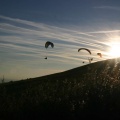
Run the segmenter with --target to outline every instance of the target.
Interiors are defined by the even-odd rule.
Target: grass
[[[103,118],[110,119],[120,119],[120,64],[119,59],[110,59],[112,60],[107,60],[99,62],[94,63],[80,67],[74,69],[59,73],[31,79],[12,82],[0,84],[0,120],[9,119],[15,119],[19,120],[24,119],[45,119],[49,118],[50,119],[67,119],[76,120],[85,118],[89,117],[89,119],[92,118],[99,119],[97,118],[105,119]]]

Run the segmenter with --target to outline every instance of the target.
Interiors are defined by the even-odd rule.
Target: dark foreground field
[[[69,120],[79,120],[84,118],[93,119],[111,119],[115,120],[116,119],[120,119],[120,58],[116,59],[112,59],[94,63],[80,67],[64,72],[51,75],[25,80],[0,84],[0,120],[12,119],[19,120],[37,120],[54,119],[59,120],[57,119],[64,120],[62,119]]]

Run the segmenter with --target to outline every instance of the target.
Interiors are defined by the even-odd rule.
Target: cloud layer
[[[84,65],[81,63],[85,60],[87,65],[88,63],[87,57],[93,57],[95,62],[99,60],[107,59],[109,56],[106,55],[107,49],[105,50],[106,47],[110,48],[109,47],[107,43],[108,42],[107,38],[103,38],[101,34],[106,35],[110,34],[113,32],[118,33],[120,32],[119,30],[99,31],[93,31],[83,32],[79,30],[64,28],[56,26],[47,25],[47,24],[40,23],[24,20],[13,18],[8,17],[4,16],[0,16],[0,19],[4,22],[0,22],[0,55],[1,57],[0,62],[1,66],[5,69],[4,72],[1,69],[1,75],[4,74],[5,70],[8,70],[8,76],[11,76],[11,69],[13,69],[12,64],[15,68],[16,65],[15,71],[18,71],[17,70],[21,65],[24,66],[26,71],[35,71],[34,74],[36,76],[44,75],[44,71],[46,68],[47,74],[49,70],[54,71],[62,71],[75,67],[82,65]],[[44,46],[46,41],[50,41],[54,43],[56,47],[52,48],[50,47],[46,50]],[[78,49],[82,47],[85,47],[91,50],[92,54],[92,56],[89,55],[86,51],[82,51],[78,54]],[[99,52],[103,53],[103,58],[101,59],[95,54]],[[48,56],[48,60],[43,59],[46,56]],[[38,71],[42,71],[43,70],[39,75]],[[11,65],[7,67],[6,67],[9,63]],[[26,75],[24,74],[23,76],[18,78],[21,78]]]

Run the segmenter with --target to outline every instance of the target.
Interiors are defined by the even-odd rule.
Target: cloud
[[[115,10],[120,11],[120,7],[112,6],[97,6],[93,8],[98,9],[102,9],[111,10]]]
[[[104,53],[105,51],[104,45],[105,47],[104,39],[99,36],[101,33],[105,34],[109,31],[96,31],[90,32],[92,31],[85,32],[78,30],[69,29],[56,26],[53,26],[41,23],[32,22],[30,21],[13,18],[2,16],[0,16],[0,19],[4,19],[4,22],[0,22],[0,32],[1,30],[0,39],[0,55],[2,59],[0,59],[0,63],[3,67],[8,65],[9,64],[8,68],[16,65],[20,66],[22,63],[22,66],[27,67],[27,71],[30,67],[34,70],[40,67],[40,70],[44,69],[48,69],[49,71],[50,67],[54,71],[58,68],[60,68],[60,70],[64,70],[82,65],[82,61],[84,61],[88,62],[87,58],[88,58],[89,55],[84,51],[78,52],[79,47],[85,47],[91,50],[92,54],[92,57],[94,57],[94,62],[100,60],[102,60],[95,53],[100,52]],[[47,50],[44,46],[46,41],[51,41],[55,44],[54,48],[49,47]],[[44,59],[45,56],[49,56],[47,60]]]
[[[101,46],[96,43],[95,42],[94,36],[90,34],[78,31],[72,30],[67,29],[54,26],[46,25],[40,23],[40,24],[28,21],[17,19],[1,16],[0,16],[3,20],[4,19],[20,23],[36,27],[36,29],[30,29],[22,27],[18,27],[17,25],[13,25],[8,23],[1,23],[0,26],[2,32],[10,33],[11,34],[18,34],[23,40],[22,39],[18,42],[24,42],[22,43],[30,44],[30,41],[33,44],[37,44],[41,45],[41,44],[45,43],[45,40],[49,39],[57,42],[60,42],[56,44],[61,47],[62,46],[66,47],[71,46],[75,47],[76,44],[76,47],[81,45],[84,44],[88,46],[94,47],[95,46],[99,47]],[[23,37],[27,36],[26,40],[25,41]],[[17,40],[10,40],[14,42],[15,42],[18,40],[16,39]],[[13,37],[15,39],[15,35]],[[94,43],[90,42],[93,41]],[[89,38],[92,37],[92,39]],[[30,40],[27,39],[30,38]],[[66,44],[63,44],[64,43]]]
[[[108,30],[104,31],[98,31],[86,32],[89,34],[100,34],[113,33],[120,32],[120,30]]]

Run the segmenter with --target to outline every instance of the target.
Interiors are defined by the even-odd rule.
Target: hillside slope
[[[89,64],[79,67],[75,68],[62,72],[48,75],[36,78],[30,79],[33,80],[41,79],[45,78],[43,79],[47,78],[45,79],[49,78],[47,79],[54,78],[59,78],[60,76],[60,80],[62,78],[68,78],[66,77],[70,78],[73,77],[71,78],[76,78],[81,76],[85,74],[85,75],[88,74],[98,74],[96,75],[100,74],[105,73],[112,77],[119,76],[120,68],[120,58],[116,58],[118,59],[110,59],[106,60],[93,63]]]
[[[30,79],[0,84],[0,119],[18,119],[16,120],[25,119],[45,119],[48,117],[52,119],[71,119],[75,120],[88,117],[97,119],[98,117],[102,119],[102,118],[111,119],[120,119],[120,62],[120,58],[112,59],[98,62],[89,64],[81,67],[76,68],[63,72]]]

